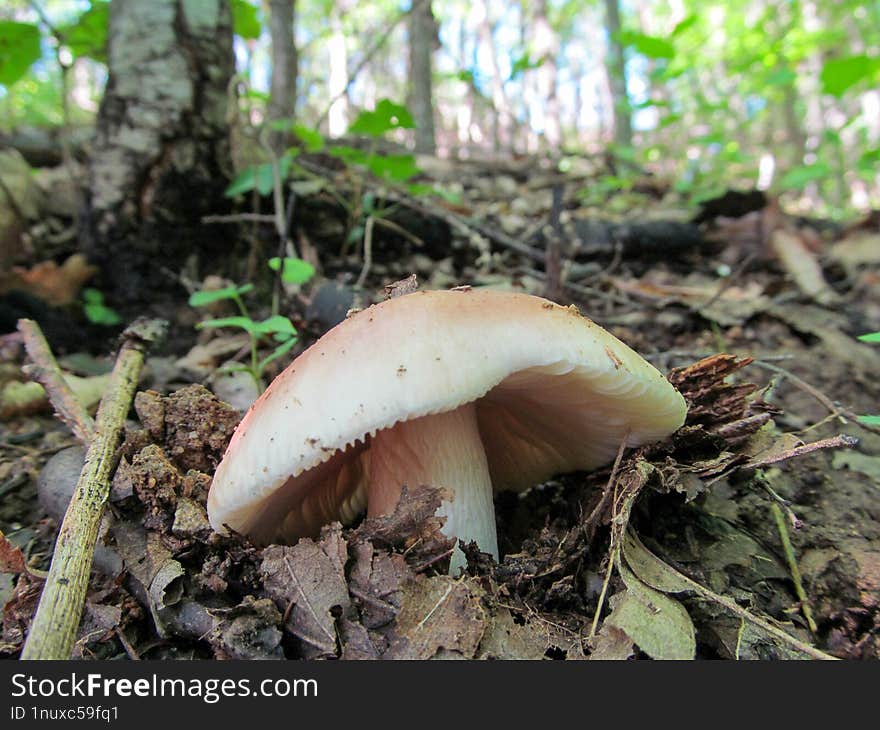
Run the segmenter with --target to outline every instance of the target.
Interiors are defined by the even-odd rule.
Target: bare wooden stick
[[[109,493],[111,477],[117,462],[117,450],[124,421],[128,413],[137,384],[147,346],[162,336],[167,324],[159,320],[138,320],[125,330],[108,389],[98,409],[94,439],[89,443],[83,468],[60,529],[46,583],[22,653],[21,659],[69,659],[81,618],[102,512]]]
[[[64,379],[60,369],[38,324],[31,319],[19,319],[18,328],[31,363],[21,368],[26,375],[43,386],[59,418],[67,425],[82,444],[87,445],[94,438],[95,424]]]

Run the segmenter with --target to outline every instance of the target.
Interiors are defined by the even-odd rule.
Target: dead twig
[[[38,324],[34,320],[22,319],[18,321],[18,330],[21,334],[31,364],[25,365],[22,369],[26,375],[43,386],[58,416],[71,430],[79,441],[85,445],[91,442],[95,433],[95,423],[76,398],[72,390],[64,379],[60,369]]]
[[[52,561],[44,588],[21,655],[22,659],[69,659],[82,614],[95,545],[104,505],[109,494],[110,480],[118,459],[117,449],[123,425],[131,405],[147,347],[163,335],[168,323],[158,320],[138,320],[126,329],[106,393],[98,409],[94,438],[89,443],[83,468],[60,528]]]

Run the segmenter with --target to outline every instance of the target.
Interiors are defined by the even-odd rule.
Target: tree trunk
[[[536,57],[543,62],[536,71],[539,102],[534,109],[537,113],[536,125],[542,132],[544,141],[554,153],[561,145],[562,137],[559,100],[557,93],[558,78],[557,56],[559,52],[559,37],[548,20],[548,0],[540,0],[536,5],[534,24],[534,50]]]
[[[99,283],[114,305],[129,313],[152,304],[156,292],[176,285],[176,276],[190,255],[215,258],[229,252],[228,235],[200,222],[204,214],[223,212],[229,205],[222,192],[231,173],[227,115],[229,87],[234,68],[229,0],[201,0],[197,3],[180,0],[112,0],[108,34],[109,79],[99,113],[90,172],[90,256],[103,272]]]
[[[416,0],[407,20],[409,35],[409,107],[413,115],[416,126],[415,133],[415,152],[423,154],[434,154],[436,149],[433,94],[432,87],[432,58],[437,39],[438,28],[432,12],[430,0]]]
[[[294,39],[295,0],[269,0],[272,69],[270,91],[270,100],[268,108],[268,120],[293,119],[295,111],[297,72],[297,54]],[[275,154],[280,156],[286,148],[290,139],[290,133],[277,131],[272,135],[271,142]]]
[[[628,147],[632,145],[631,109],[628,96],[626,78],[624,49],[618,38],[620,31],[620,23],[619,0],[605,0],[606,14],[605,19],[608,36],[608,54],[606,63],[610,86],[613,98],[613,115],[614,139],[617,144]]]

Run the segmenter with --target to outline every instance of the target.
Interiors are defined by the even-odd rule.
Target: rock
[[[72,446],[58,452],[49,459],[39,474],[37,480],[37,491],[39,504],[45,512],[59,522],[62,520],[80,475],[85,460],[85,449],[80,446]]]
[[[307,308],[306,313],[307,320],[318,322],[322,328],[328,330],[344,320],[348,311],[355,306],[355,295],[353,290],[344,284],[333,281],[326,281],[319,286]]]

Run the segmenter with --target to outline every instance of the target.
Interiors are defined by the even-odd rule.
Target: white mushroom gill
[[[402,486],[430,485],[445,488],[455,495],[451,502],[444,501],[436,514],[447,517],[442,533],[466,542],[475,541],[481,550],[498,559],[498,551],[492,487],[486,456],[478,429],[475,406],[469,402],[454,410],[401,422],[390,428],[380,431],[373,437],[371,446],[368,512],[371,516],[391,513],[398,502]],[[460,549],[456,548],[451,560],[450,573],[467,563]]]

